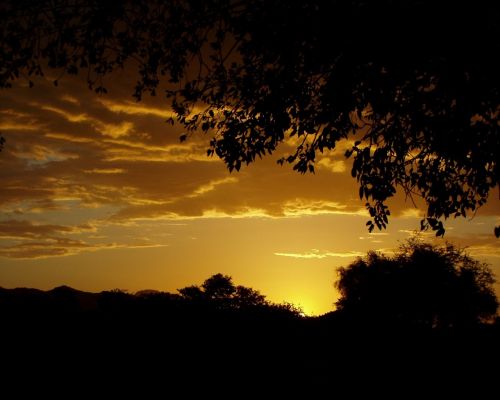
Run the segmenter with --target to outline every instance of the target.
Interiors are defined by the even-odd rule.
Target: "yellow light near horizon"
[[[299,308],[302,312],[301,314],[305,316],[317,316],[325,313],[324,309],[318,302],[310,298],[305,297],[301,298],[291,299],[290,303]]]

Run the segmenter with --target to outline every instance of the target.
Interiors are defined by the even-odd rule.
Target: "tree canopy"
[[[490,191],[500,183],[498,157],[500,153],[499,94],[500,7],[496,2],[480,1],[473,4],[424,0],[366,2],[355,0],[340,1],[236,0],[110,1],[58,0],[54,1],[10,0],[0,4],[4,22],[0,31],[0,87],[9,87],[15,79],[24,78],[33,86],[35,77],[49,68],[60,70],[61,75],[84,73],[90,88],[98,93],[106,93],[104,77],[119,68],[135,64],[138,72],[134,95],[139,101],[144,93],[156,94],[159,89],[164,90],[176,114],[176,120],[187,129],[181,140],[200,130],[211,136],[207,154],[220,157],[231,171],[273,152],[282,142],[297,143],[295,152],[279,160],[280,164],[289,163],[300,173],[313,172],[317,154],[336,148],[341,140],[349,144],[345,157],[352,159],[352,175],[359,182],[359,197],[365,200],[371,219],[367,224],[370,229],[386,227],[390,213],[385,202],[400,189],[409,197],[420,195],[428,205],[421,228],[433,228],[439,236],[444,234],[442,219],[469,215],[486,202]]]
[[[411,241],[401,247],[399,251],[391,257],[371,252],[363,259],[359,258],[348,266],[339,270],[339,281],[335,284],[341,295],[336,304],[339,311],[357,319],[385,324],[390,323],[401,323],[414,326],[439,328],[462,327],[470,327],[482,321],[495,318],[498,306],[498,302],[493,288],[494,276],[488,266],[477,261],[451,245],[442,248],[415,241]]]
[[[250,307],[255,307],[262,306],[273,307],[259,291],[241,285],[235,286],[232,280],[232,277],[218,273],[205,280],[201,286],[193,285],[178,290],[183,298],[193,302],[204,303],[214,305],[218,308],[227,309],[242,309]]]

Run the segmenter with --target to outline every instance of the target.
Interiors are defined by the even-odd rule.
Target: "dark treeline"
[[[17,317],[24,315],[31,317],[45,316],[50,317],[97,315],[106,316],[111,315],[127,317],[137,315],[180,317],[189,317],[207,313],[213,316],[219,314],[258,314],[262,316],[268,314],[274,317],[295,318],[302,314],[300,309],[288,303],[277,304],[267,301],[264,296],[254,289],[239,285],[235,287],[231,277],[218,273],[207,279],[202,286],[189,286],[178,290],[179,294],[153,290],[142,290],[134,294],[118,289],[96,293],[85,292],[66,286],[62,286],[46,291],[28,288],[5,289],[0,287],[0,312],[5,316]]]
[[[152,393],[167,397],[180,388],[186,398],[212,394],[233,398],[266,397],[276,390],[283,396],[307,389],[310,398],[323,398],[323,394],[348,389],[352,395],[359,395],[366,391],[387,393],[403,386],[413,391],[442,390],[444,395],[468,386],[477,391],[487,390],[498,374],[498,358],[500,354],[500,325],[496,312],[498,303],[492,290],[493,278],[490,269],[451,247],[441,249],[413,242],[406,245],[392,257],[370,254],[339,271],[337,310],[319,317],[305,317],[292,305],[271,303],[255,289],[234,284],[230,276],[215,274],[199,286],[189,286],[172,293],[147,290],[132,294],[117,290],[89,293],[63,286],[47,291],[26,288],[0,289],[1,342],[3,346],[3,364],[8,367],[3,382],[31,382],[14,385],[18,398],[25,398],[31,390],[52,392],[66,384],[76,393],[98,397],[106,391],[115,395],[140,390],[140,398],[150,398]]]

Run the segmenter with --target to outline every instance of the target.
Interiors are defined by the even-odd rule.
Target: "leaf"
[[[445,233],[445,229],[444,228],[441,228],[437,229],[436,233],[436,237],[443,237]]]

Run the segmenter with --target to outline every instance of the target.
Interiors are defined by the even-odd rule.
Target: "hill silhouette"
[[[179,389],[188,397],[217,394],[221,397],[261,396],[265,393],[293,394],[305,389],[311,398],[317,398],[327,391],[353,390],[353,394],[362,394],[363,386],[353,387],[350,382],[370,382],[374,389],[387,393],[402,385],[418,385],[418,390],[432,387],[453,390],[459,382],[474,386],[479,382],[492,382],[498,369],[492,362],[500,355],[500,321],[448,328],[434,327],[416,328],[407,324],[381,324],[369,319],[361,324],[344,310],[331,312],[319,317],[304,317],[293,305],[268,303],[265,297],[253,289],[234,285],[230,277],[217,273],[200,286],[190,286],[173,293],[146,290],[132,294],[117,290],[90,293],[63,286],[46,291],[26,288],[8,289],[0,288],[1,343],[7,343],[4,360],[9,369],[5,381],[12,383],[17,379],[41,382],[51,393],[63,382],[74,390],[93,393],[111,393],[115,396],[139,390],[143,398],[153,394],[166,396]],[[244,392],[233,392],[235,387]]]

